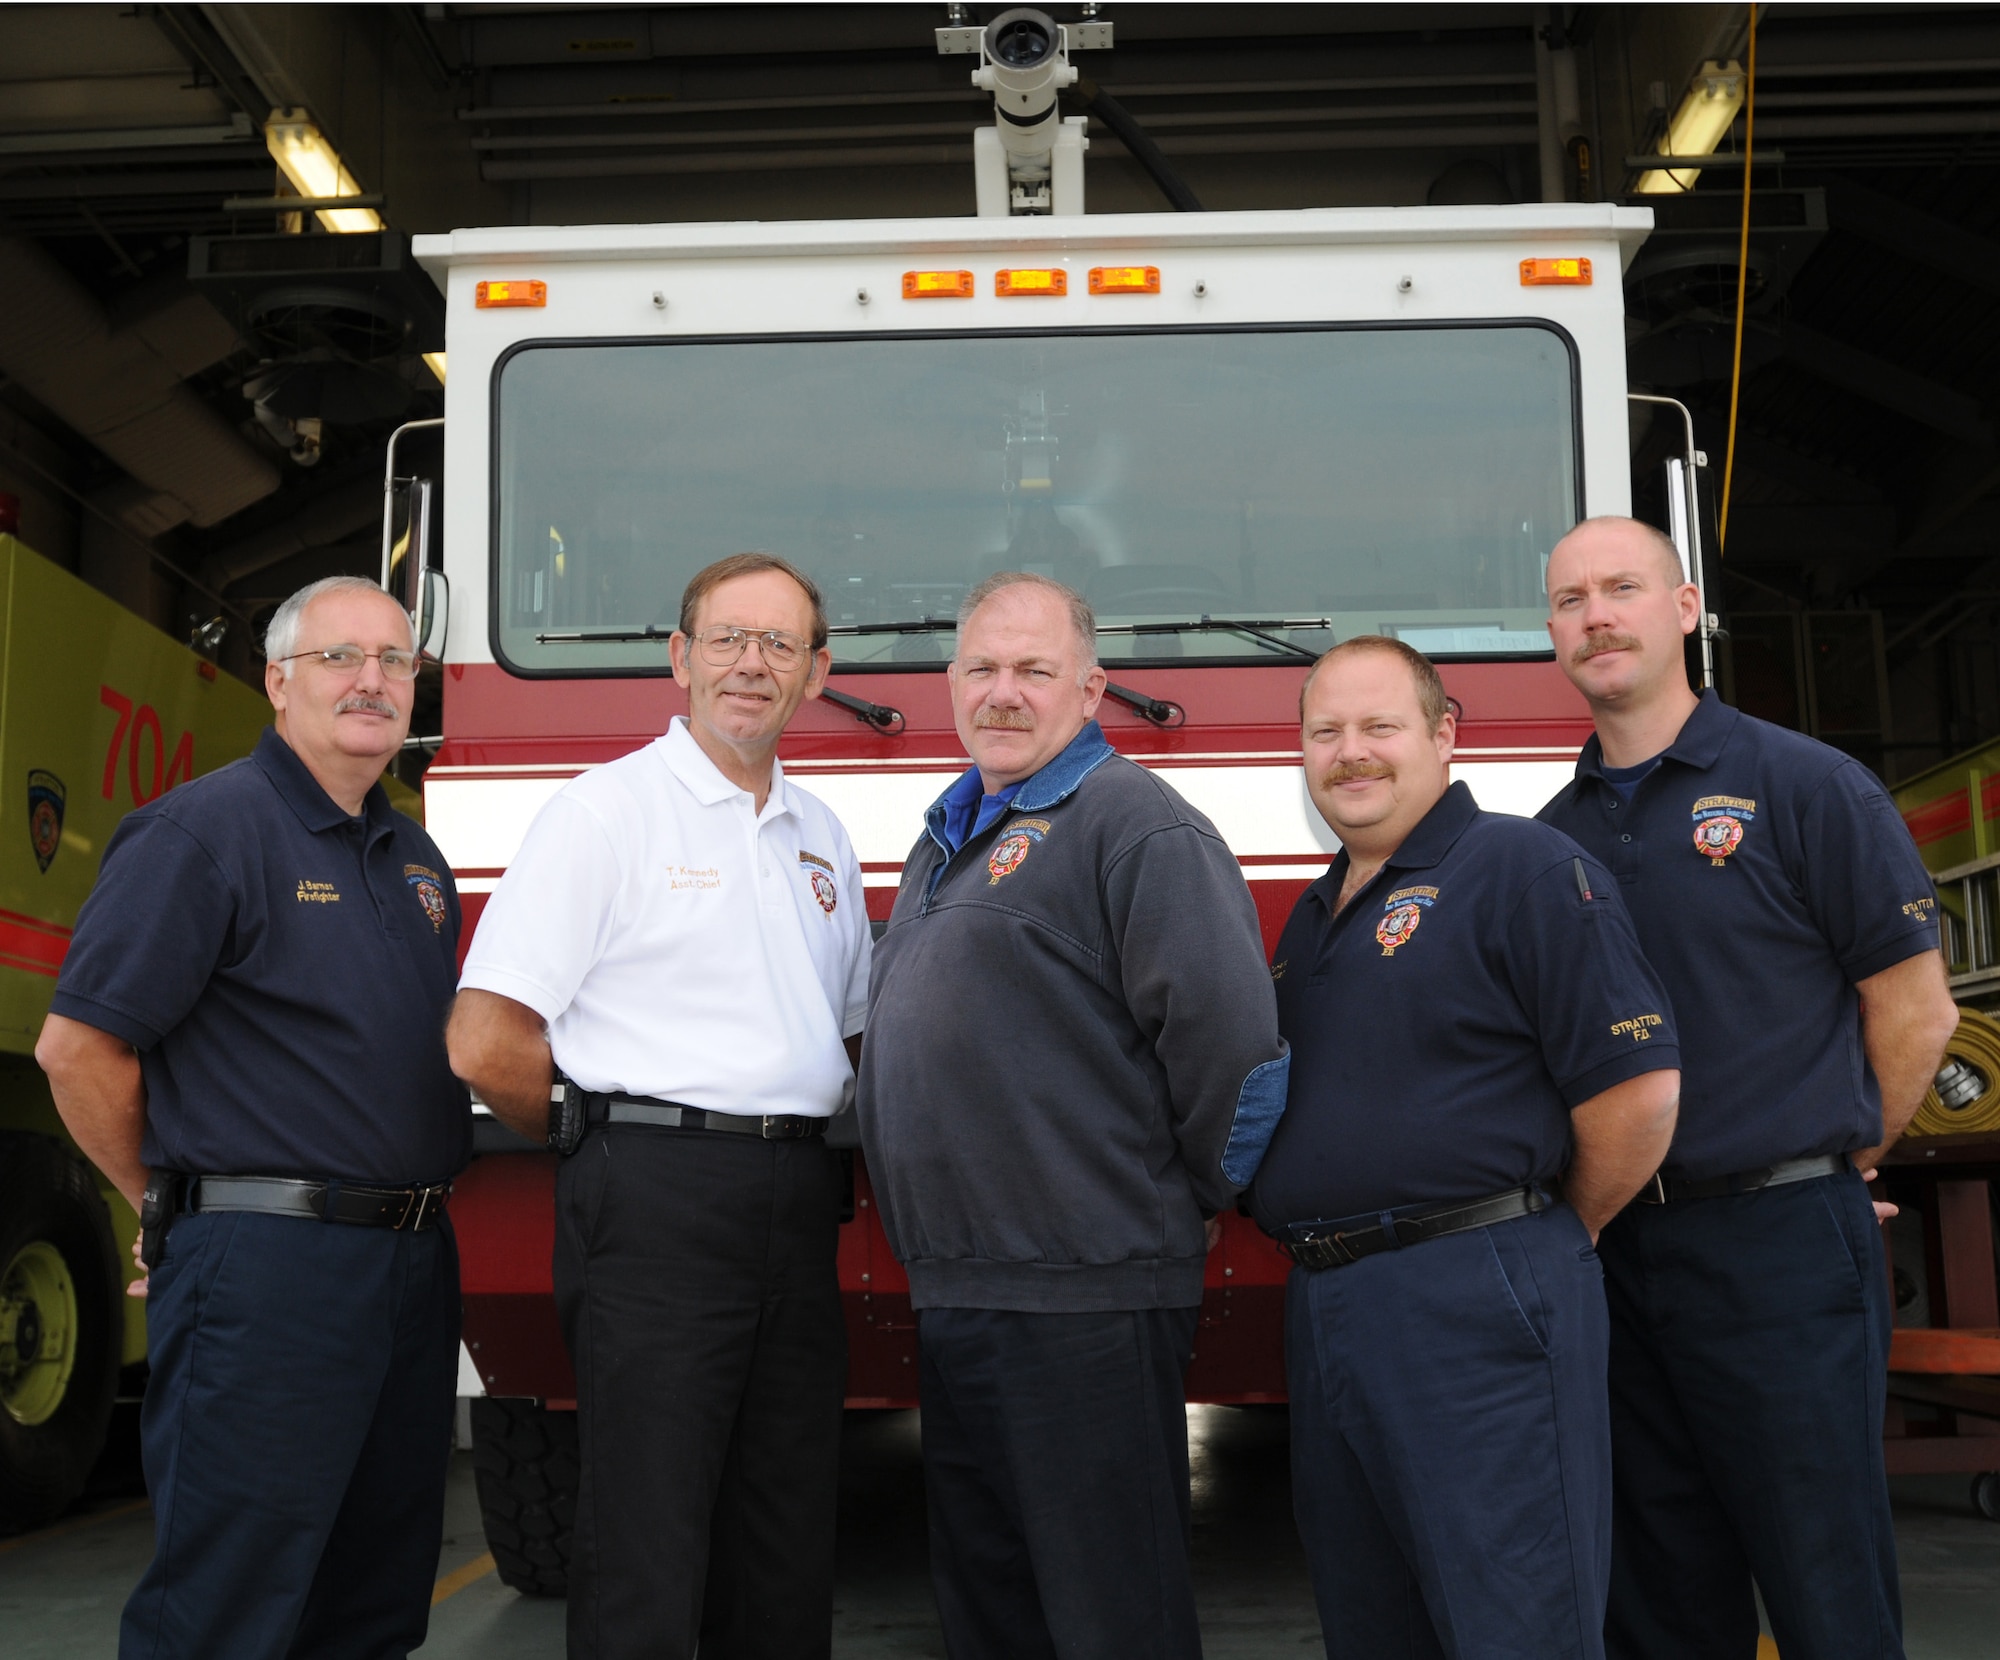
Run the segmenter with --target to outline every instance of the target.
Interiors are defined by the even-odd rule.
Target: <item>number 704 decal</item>
[[[166,748],[166,740],[157,711],[150,704],[135,704],[131,698],[106,685],[100,685],[100,703],[115,712],[117,720],[106,754],[102,778],[102,796],[114,800],[121,750],[125,759],[125,774],[133,806],[143,805],[194,775],[193,731],[183,731],[169,759]]]

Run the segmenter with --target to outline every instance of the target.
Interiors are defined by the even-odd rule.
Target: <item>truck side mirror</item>
[[[448,579],[443,571],[433,568],[422,570],[416,607],[412,611],[413,633],[419,656],[441,662],[448,629],[449,595]]]

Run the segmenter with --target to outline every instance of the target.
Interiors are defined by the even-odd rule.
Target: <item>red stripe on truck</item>
[[[72,933],[69,928],[0,909],[0,966],[56,977],[66,954]]]

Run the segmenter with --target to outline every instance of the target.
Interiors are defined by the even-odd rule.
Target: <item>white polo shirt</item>
[[[853,1074],[842,1040],[861,1031],[866,1012],[871,944],[859,868],[846,833],[832,811],[774,769],[764,811],[708,759],[678,716],[665,735],[641,750],[575,778],[541,810],[479,920],[459,985],[511,997],[544,1017],[557,1067],[585,1089],[653,1097],[724,1113],[831,1116],[851,1093]]]

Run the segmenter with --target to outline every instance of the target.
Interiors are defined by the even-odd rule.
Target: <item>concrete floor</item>
[[[1319,1653],[1317,1619],[1289,1514],[1285,1418],[1282,1410],[1199,1408],[1192,1410],[1198,1588],[1209,1660],[1258,1660]],[[914,1413],[856,1413],[848,1418],[842,1493],[840,1577],[834,1644],[836,1660],[943,1660],[925,1569],[922,1488]],[[48,1530],[0,1543],[0,1647],[11,1660],[82,1660],[114,1654],[120,1604],[151,1552],[151,1519],[128,1468],[114,1461],[74,1513]],[[1909,1660],[1991,1660],[2000,1647],[2000,1527],[1974,1512],[1961,1477],[1904,1477],[1892,1482],[1902,1564]],[[434,1660],[558,1660],[563,1652],[563,1607],[519,1597],[501,1585],[486,1564],[468,1455],[460,1454],[453,1472],[430,1640],[421,1652]]]

